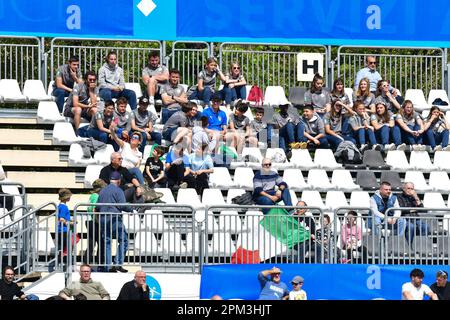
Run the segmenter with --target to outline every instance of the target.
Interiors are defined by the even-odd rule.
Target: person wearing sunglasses
[[[450,300],[450,284],[448,281],[448,274],[447,272],[443,270],[439,270],[436,274],[436,282],[431,285],[430,288],[434,293],[438,296],[439,300]]]
[[[291,281],[291,282],[293,289],[289,294],[288,300],[307,300],[307,296],[306,292],[302,289],[304,282],[304,281],[303,277],[299,276],[295,276]]]
[[[225,101],[227,108],[230,108],[233,102],[238,99],[242,99],[242,100],[246,99],[246,85],[247,83],[241,69],[240,65],[236,62],[232,62],[230,66],[230,72],[226,75],[227,79],[224,83],[224,87],[223,89],[225,96]]]
[[[273,206],[282,200],[285,206],[292,206],[292,202],[288,187],[288,185],[284,182],[279,174],[274,170],[272,170],[272,164],[271,159],[265,157],[262,161],[262,169],[256,173],[253,179],[253,183],[254,189],[253,194],[253,198],[256,204],[263,205],[269,205]],[[271,210],[268,208],[263,208],[262,212],[266,214]]]
[[[381,75],[380,74],[376,69],[377,62],[375,56],[371,55],[370,55],[366,57],[366,66],[357,72],[356,79],[354,83],[354,90],[356,91],[361,80],[361,79],[366,78],[369,80],[370,84],[370,90],[373,94],[374,93],[376,92],[377,86],[378,81],[382,79]]]
[[[260,297],[259,295],[259,300],[285,300],[289,296],[289,292],[286,284],[281,281],[281,275],[282,271],[278,268],[274,266],[272,269],[264,270],[258,273],[258,280],[260,284],[261,288]]]

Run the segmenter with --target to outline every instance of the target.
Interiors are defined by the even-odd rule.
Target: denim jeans
[[[286,125],[279,129],[279,147],[282,148],[286,153],[288,148],[291,143],[295,142],[295,126],[292,122],[288,122]]]
[[[416,218],[410,219],[406,218],[406,222],[405,237],[409,244],[412,245],[414,238],[416,234],[423,236],[426,236],[430,234],[430,230],[428,224],[420,219]]]
[[[139,168],[135,167],[136,168],[132,168],[128,169],[129,172],[134,175],[141,185],[143,185],[145,182],[143,175]]]
[[[328,135],[327,133],[326,138],[327,140],[333,150],[336,150],[339,145],[342,141],[350,141],[354,143],[356,143],[355,139],[347,135],[339,135],[345,140],[339,139],[339,138],[332,135]]]
[[[100,129],[93,128],[89,128],[89,126],[83,126],[85,127],[80,127],[77,132],[77,133],[80,137],[84,137],[88,138],[91,137],[102,142],[106,143],[111,144],[114,146],[112,141],[109,137],[108,133],[98,130]]]
[[[292,206],[292,201],[290,193],[288,188],[286,188],[282,190],[281,199],[286,206]],[[257,204],[264,205],[275,205],[276,203],[272,201],[272,200],[265,196],[260,195],[256,197],[255,201]],[[263,214],[267,214],[270,210],[270,208],[266,208],[262,209]],[[269,190],[271,191],[264,191],[267,193],[271,195],[275,195],[276,192],[273,190]]]
[[[110,89],[106,88],[102,88],[99,92],[100,97],[105,101],[112,100],[112,97],[116,99],[120,97],[125,97],[127,100],[132,110],[136,109],[137,105],[137,100],[135,92],[133,90],[125,89],[122,91],[114,91]]]
[[[67,97],[70,95],[70,92],[60,88],[56,88],[52,91],[52,95],[55,97],[55,101],[57,105],[59,110],[61,113],[63,112],[65,99]]]
[[[161,123],[164,124],[165,124],[170,117],[175,113],[181,110],[182,109],[168,109],[165,107],[164,106],[161,110]]]
[[[446,129],[443,131],[439,133],[434,133],[432,129],[428,129],[425,133],[428,143],[431,147],[431,148],[435,148],[437,144],[439,144],[444,148],[448,146],[449,140],[449,131]]]
[[[122,217],[118,215],[102,215],[100,219],[102,241],[105,247],[105,261],[107,268],[112,264],[111,243],[112,239],[117,239],[118,245],[117,251],[114,263],[116,265],[122,265],[124,261],[125,254],[128,249],[128,236],[124,225],[123,224]]]
[[[391,128],[387,126],[382,126],[379,130],[375,130],[375,134],[377,142],[384,145],[388,144],[391,142],[398,146],[399,145],[401,144],[401,136],[399,127],[395,125],[395,126]]]
[[[204,90],[199,92],[197,88],[188,98],[190,100],[201,100],[204,102],[205,106],[210,106],[210,101],[214,93],[211,89],[210,87],[204,87]],[[224,94],[223,91],[219,91],[219,92],[222,96],[222,99]]]
[[[373,130],[369,129],[360,128],[359,130],[353,131],[353,134],[356,141],[359,146],[366,144],[373,145],[377,144],[375,136]]]
[[[226,104],[231,104],[231,102],[237,99],[245,99],[246,97],[246,87],[245,85],[233,87],[234,88],[229,88],[226,84],[223,89],[223,94],[224,92],[225,97],[224,99]]]
[[[408,145],[421,144],[423,143],[422,135],[415,137],[417,136],[414,136],[410,133],[400,128],[401,131],[402,141]],[[417,124],[413,125],[415,126],[409,125],[407,125],[409,129],[410,129],[413,131],[418,131],[420,128],[421,127]]]
[[[390,229],[393,233],[393,235],[401,235],[405,234],[406,226],[407,224],[405,218],[397,218],[397,219],[396,223],[392,225],[388,224],[387,225],[389,231]],[[374,234],[378,235],[380,230],[386,225],[384,221],[379,217],[375,215],[374,220],[374,226],[371,226],[372,222],[372,220],[370,216],[368,219],[368,227],[370,228],[374,227],[374,231],[373,229]],[[388,218],[393,218],[392,216],[390,217],[385,217]]]

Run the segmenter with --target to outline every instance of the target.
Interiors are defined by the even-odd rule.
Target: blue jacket
[[[379,216],[381,219],[382,217],[380,213],[384,215],[388,208],[398,208],[399,206],[398,201],[396,196],[392,194],[389,197],[386,206],[385,204],[379,192],[380,191],[376,191],[374,195],[371,198],[371,208],[374,213],[375,216]],[[393,216],[395,215],[397,217],[401,215],[401,211],[389,211],[387,216]]]

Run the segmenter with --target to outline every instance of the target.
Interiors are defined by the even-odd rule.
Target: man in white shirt
[[[438,300],[437,295],[432,291],[428,285],[422,283],[424,276],[423,270],[415,268],[410,273],[411,282],[406,283],[402,285],[402,300],[423,300],[425,295],[429,297],[430,299],[434,300]]]

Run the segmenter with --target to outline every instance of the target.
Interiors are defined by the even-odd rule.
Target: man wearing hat
[[[305,291],[302,288],[304,281],[304,279],[300,276],[295,276],[291,281],[292,287],[293,285],[293,289],[294,290],[290,291],[288,300],[307,300],[307,295]]]
[[[285,283],[281,281],[281,275],[282,271],[276,267],[271,268],[273,269],[265,270],[261,271],[258,275],[258,279],[260,283],[261,287],[261,292],[258,300],[281,300],[285,299],[285,297],[289,296],[289,292]]]
[[[131,117],[131,130],[130,135],[136,131],[140,132],[142,135],[142,139],[141,144],[139,150],[143,153],[148,140],[152,140],[160,146],[162,137],[160,132],[155,132],[153,126],[156,122],[158,118],[153,112],[147,109],[149,104],[149,100],[145,97],[139,97],[138,108],[132,112]]]
[[[97,206],[97,209],[100,213],[101,242],[105,249],[104,253],[106,266],[99,268],[102,271],[107,271],[112,262],[111,247],[111,242],[113,238],[117,238],[118,246],[114,264],[119,267],[114,266],[108,270],[111,272],[129,272],[121,266],[124,262],[124,257],[128,247],[128,235],[122,221],[122,211],[131,212],[132,208],[127,205],[106,205],[104,206]],[[125,204],[127,203],[124,192],[120,187],[121,175],[118,171],[113,171],[109,176],[110,183],[99,192],[98,203],[110,203]]]

